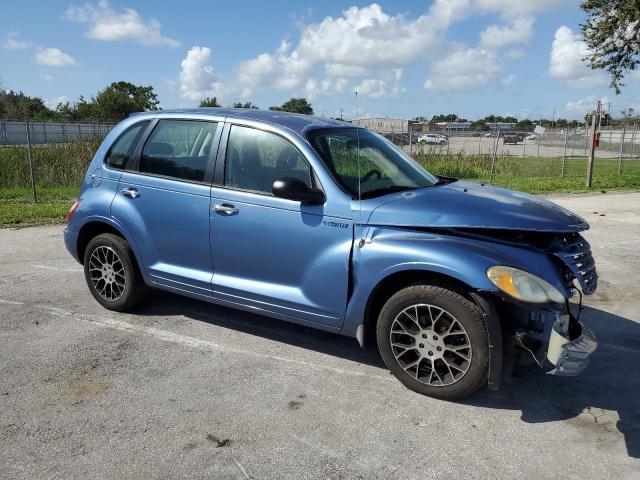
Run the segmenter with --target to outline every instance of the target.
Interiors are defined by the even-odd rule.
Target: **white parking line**
[[[13,305],[22,305],[26,304],[24,302],[20,302],[7,300],[0,299],[0,303],[8,304]]]
[[[49,266],[41,265],[35,265],[34,268],[49,270],[56,271],[70,272],[72,273],[83,272],[83,269],[78,268],[72,269],[74,268],[61,268]]]
[[[389,382],[393,381],[388,376],[376,375],[358,371],[327,366],[290,358],[253,351],[220,344],[214,342],[142,325],[136,325],[117,319],[95,315],[78,313],[43,304],[31,304],[32,307],[44,310],[55,316],[71,316],[85,320],[93,324],[122,331],[146,334],[159,340],[198,349],[211,350],[236,354],[249,357],[260,358],[301,366],[317,371],[328,371],[343,375],[349,375],[372,379],[372,380]],[[26,303],[0,299],[0,303],[19,305],[26,305]]]

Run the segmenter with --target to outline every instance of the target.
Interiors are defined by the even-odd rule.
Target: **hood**
[[[386,201],[372,209],[368,223],[372,225],[407,227],[434,227],[500,229],[543,232],[576,232],[588,229],[589,225],[585,220],[569,211],[543,198],[524,193],[471,182],[456,181],[447,184],[385,196],[377,199]]]

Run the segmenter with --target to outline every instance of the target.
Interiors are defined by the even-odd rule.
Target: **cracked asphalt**
[[[552,197],[554,201],[584,216],[593,228],[585,235],[592,245],[601,279],[598,293],[586,299],[582,320],[598,335],[599,347],[588,370],[578,378],[550,377],[533,368],[522,371],[498,393],[484,389],[467,401],[454,403],[435,400],[410,392],[388,374],[375,350],[360,350],[355,340],[156,291],[145,306],[128,315],[103,310],[88,292],[80,266],[65,252],[61,225],[0,231],[0,478],[101,478],[338,479],[489,478],[640,479],[640,192]]]

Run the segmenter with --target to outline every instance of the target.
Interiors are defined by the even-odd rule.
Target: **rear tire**
[[[477,391],[487,381],[488,369],[488,335],[482,313],[478,306],[458,293],[443,286],[420,284],[405,288],[395,293],[385,304],[380,313],[377,326],[377,341],[382,358],[393,375],[411,390],[421,394],[441,399],[454,400],[465,398]]]
[[[143,298],[146,292],[146,288],[132,252],[126,240],[114,234],[106,233],[98,235],[89,241],[84,254],[84,270],[86,282],[94,298],[104,307],[110,310],[122,312],[128,310],[138,304]]]

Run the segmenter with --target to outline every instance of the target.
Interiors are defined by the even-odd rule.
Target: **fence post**
[[[537,144],[537,156],[539,159],[540,155],[540,140],[541,134],[539,134],[536,136]]]
[[[623,152],[624,142],[626,130],[626,126],[625,128],[624,126],[621,134],[620,145],[619,153],[618,166],[618,175],[621,174],[621,168]]]
[[[490,177],[490,182],[492,181],[494,172],[496,157],[497,151],[500,135],[500,129],[498,128],[496,139],[494,143],[494,147],[493,151],[491,168]]]
[[[65,120],[62,125],[63,139],[63,143],[65,143],[67,142],[66,131],[66,120]]]
[[[408,122],[409,145],[410,155],[412,157],[413,157],[413,153],[412,134],[412,129],[410,124]]]
[[[32,154],[32,148],[30,136],[30,132],[29,125],[27,121],[25,121],[26,136],[27,140],[29,164],[32,188],[32,192],[33,202],[37,204],[37,199],[35,179],[35,175]]]
[[[566,155],[568,136],[568,128],[565,134],[565,138],[563,155],[562,159],[561,170],[561,178],[564,178],[565,167]]]
[[[612,125],[610,125],[609,140],[609,144],[612,144]]]
[[[631,153],[630,155],[632,159],[634,157],[635,147],[636,133],[637,129],[637,125],[638,124],[634,123],[634,127],[632,137],[632,139]]]

